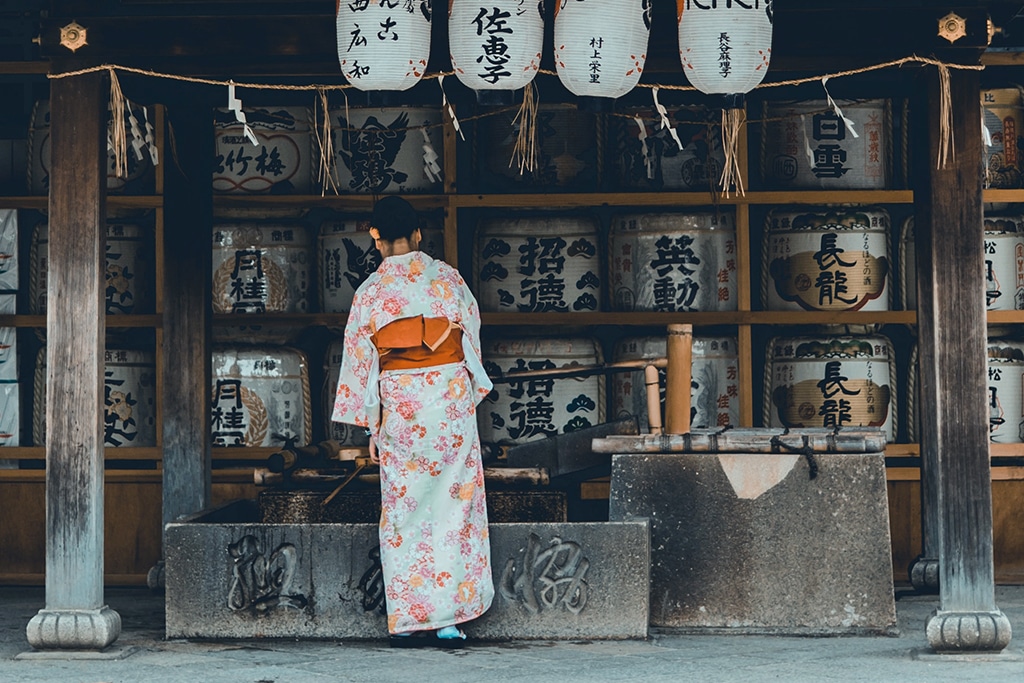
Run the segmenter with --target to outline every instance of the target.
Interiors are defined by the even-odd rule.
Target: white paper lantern
[[[617,98],[623,96],[635,87],[639,80],[645,63],[650,27],[652,0],[560,0],[555,8],[554,31],[554,54],[558,76],[564,86],[571,92],[579,97]]]
[[[533,80],[540,67],[544,38],[543,3],[523,0],[504,0],[487,4],[470,0],[449,0],[449,27],[450,57],[455,75],[464,85],[476,91],[515,90],[523,88]]]
[[[342,73],[354,88],[366,91],[392,90],[400,91],[409,89],[421,79],[426,70],[430,52],[430,29],[431,6],[430,0],[338,0],[336,19],[338,56]]]
[[[690,83],[703,93],[732,95],[749,92],[761,82],[768,69],[771,51],[773,14],[771,0],[680,0],[678,4],[678,30],[680,57],[685,74]]]

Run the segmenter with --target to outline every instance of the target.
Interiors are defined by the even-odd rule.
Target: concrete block
[[[280,638],[383,639],[387,633],[376,524],[260,524],[255,502],[239,501],[166,526],[166,634],[168,638]],[[464,628],[471,637],[487,640],[517,639],[646,638],[649,615],[649,526],[645,519],[619,523],[495,523],[490,528],[495,599],[490,611]]]
[[[811,479],[809,461],[799,454],[626,454],[613,456],[609,518],[622,521],[641,516],[651,522],[651,626],[792,634],[846,634],[890,632],[896,624],[884,458],[882,454],[815,454],[816,476]]]

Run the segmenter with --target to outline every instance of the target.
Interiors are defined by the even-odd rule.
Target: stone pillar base
[[[912,563],[909,569],[909,574],[910,582],[918,593],[927,594],[938,594],[939,590],[939,562],[937,558],[927,558],[923,556],[919,556]]]
[[[121,619],[119,614],[106,606],[94,610],[55,610],[46,609],[40,610],[30,621],[26,629],[26,633],[29,644],[34,648],[41,650],[52,649],[66,649],[101,650],[115,641],[121,633]]]
[[[1010,621],[1001,611],[987,612],[956,612],[936,610],[926,623],[926,633],[929,644],[936,653],[977,653],[1001,651],[1010,643],[1012,633]]]

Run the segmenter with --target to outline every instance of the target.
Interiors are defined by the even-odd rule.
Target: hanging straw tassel
[[[940,88],[940,136],[937,163],[937,169],[943,170],[947,168],[950,161],[955,161],[955,144],[952,120],[952,112],[950,82],[950,73],[948,67],[940,62],[937,66],[939,74]]]
[[[722,112],[722,135],[723,141],[724,163],[720,186],[727,198],[731,188],[734,184],[740,197],[745,195],[742,177],[739,167],[738,147],[741,127],[745,124],[745,110],[741,108],[724,108]]]
[[[329,186],[335,195],[339,194],[337,185],[332,168],[334,154],[327,91],[320,87],[318,91],[319,99],[319,108],[322,112],[322,121],[318,126],[314,116],[314,132],[316,136],[320,155],[318,166],[318,180],[321,185],[321,196],[324,197]]]
[[[112,67],[109,71],[110,79],[110,93],[109,108],[111,116],[111,121],[109,134],[111,148],[114,158],[114,173],[117,178],[125,180],[128,176],[127,141],[125,129],[125,99],[115,71]]]
[[[512,156],[510,160],[509,167],[517,163],[521,175],[526,171],[533,172],[536,164],[536,131],[538,108],[538,99],[535,92],[535,85],[531,82],[523,88],[523,102],[513,121],[513,125],[519,122],[519,128]]]

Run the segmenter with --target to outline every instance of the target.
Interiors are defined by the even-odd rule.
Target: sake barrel
[[[625,214],[612,217],[611,225],[609,269],[614,309],[621,311],[737,311],[737,265],[735,221],[733,212],[698,212],[685,214],[657,213]]]
[[[317,258],[321,308],[323,312],[332,313],[347,312],[350,308],[355,291],[378,267],[382,258],[369,234],[370,215],[351,215],[325,221],[321,225],[317,246]],[[433,258],[444,260],[443,227],[435,218],[427,218],[421,227],[421,239],[419,249]]]
[[[27,185],[29,193],[35,195],[45,195],[49,193],[51,160],[50,103],[47,99],[35,102],[28,136],[29,160],[27,167]],[[118,178],[116,174],[115,156],[108,145],[106,188],[111,193],[144,194],[153,192],[154,169],[150,149],[144,148],[137,154],[132,144],[133,138],[130,121],[126,111],[125,118],[125,130],[128,147],[126,156],[127,164],[127,178]],[[147,120],[152,123],[153,109],[133,105],[132,112],[138,122],[141,134],[145,136],[145,125]],[[108,143],[110,136],[110,128],[108,123]]]
[[[984,136],[983,155],[985,167],[985,188],[1014,189],[1024,187],[1024,175],[1022,175],[1021,145],[1021,137],[1024,133],[1024,104],[1021,87],[984,90],[980,93],[983,115]]]
[[[398,107],[394,108],[360,108],[338,109],[330,111],[333,148],[335,152],[334,165],[339,191],[343,192],[379,194],[440,191],[442,184],[443,148],[442,115],[440,109],[417,107]],[[430,151],[424,149],[429,144]]]
[[[287,347],[264,346],[260,347],[219,347],[214,349],[212,362],[211,435],[213,447],[277,447],[296,444],[303,445],[312,442],[312,420],[308,363],[303,352]]]
[[[113,220],[107,222],[105,261],[105,311],[110,315],[146,313],[153,311],[154,299],[154,280],[153,249],[150,231],[136,223]],[[38,315],[46,313],[48,265],[48,223],[39,223],[33,231],[30,254],[29,303],[31,312]]]
[[[882,189],[887,187],[891,171],[892,127],[890,101],[885,99],[869,100],[837,100],[836,104],[844,116],[854,122],[855,137],[841,118],[825,100],[765,102],[761,156],[762,176],[767,187],[774,189]]]
[[[336,338],[329,343],[324,359],[324,381],[321,401],[324,424],[324,432],[327,438],[346,446],[366,446],[369,440],[364,428],[349,424],[331,421],[343,354],[344,339]]]
[[[213,232],[212,295],[214,313],[304,313],[310,309],[309,290],[312,272],[312,251],[310,239],[306,229],[298,225],[284,224],[259,224],[240,223],[216,225]]]
[[[18,381],[18,359],[17,336],[17,328],[11,327],[0,327],[0,381]]]
[[[0,448],[17,446],[21,445],[20,432],[21,415],[20,410],[20,386],[17,381],[9,380],[0,380]],[[17,461],[10,461],[13,468],[17,468]]]
[[[826,207],[807,210],[771,210],[767,219],[767,236],[763,243],[762,288],[767,310],[846,311],[884,311],[890,308],[889,213],[879,207]]]
[[[1024,343],[1008,340],[990,339],[987,348],[988,393],[990,440],[994,443],[1017,443],[1024,442],[1024,399],[1021,394],[1024,383]]]
[[[246,136],[243,124],[239,122],[233,110],[222,108],[214,110],[215,156],[213,175],[213,191],[224,194],[310,194],[313,160],[319,157],[314,154],[311,133],[311,113],[304,107],[248,107],[243,110],[246,122],[257,140],[256,145]]]
[[[496,383],[493,392],[476,408],[481,441],[489,443],[517,443],[546,438],[596,425],[606,421],[605,378],[599,375],[582,378],[527,378],[511,383]],[[575,365],[593,365],[603,361],[599,344],[592,338],[545,338],[518,338],[488,341],[483,344],[482,355],[485,368],[489,376],[498,376],[515,371],[567,367]]]
[[[984,220],[984,243],[985,298],[987,310],[1024,310],[1024,214],[1003,216],[986,216]],[[916,309],[916,254],[914,244],[914,222],[911,216],[904,224],[901,234],[901,257],[903,304],[906,309]]]
[[[629,188],[650,190],[717,191],[724,166],[721,129],[721,110],[699,106],[670,105],[664,103],[669,124],[680,140],[677,144],[669,129],[663,126],[661,117],[653,107],[624,109],[621,116],[610,117],[614,143],[614,161],[619,184]]]
[[[586,312],[601,310],[602,282],[601,262],[597,246],[598,225],[596,219],[580,216],[520,216],[489,218],[479,221],[474,256],[475,292],[482,311],[535,312]]]
[[[0,209],[0,290],[19,290],[18,259],[18,222],[17,209]]]
[[[479,120],[477,137],[482,181],[485,190],[505,192],[512,191],[524,191],[537,192],[593,189],[599,181],[599,146],[604,143],[597,134],[595,113],[581,111],[572,104],[539,104],[537,110],[535,129],[535,144],[532,170],[526,167],[513,158],[520,131],[521,118],[517,108],[499,112]]]
[[[893,366],[894,353],[890,341],[884,336],[867,336],[773,338],[769,344],[765,375],[764,423],[771,427],[806,428],[835,428],[851,426],[881,427],[890,442],[895,441],[897,429],[895,370]]]
[[[104,443],[105,447],[153,447],[157,444],[156,423],[156,369],[154,352],[147,350],[119,349],[106,349],[104,353],[104,414],[103,421]],[[46,390],[46,347],[38,351],[34,381],[33,436],[36,446],[45,444],[47,399]]]
[[[692,349],[691,390],[691,425],[697,429],[739,425],[739,395],[737,339],[728,337],[693,337]],[[649,431],[644,371],[613,373],[610,378],[613,412],[616,418],[637,416],[642,434]],[[667,338],[662,336],[624,338],[615,344],[613,355],[614,361],[650,360],[667,357]],[[663,405],[665,394],[665,370],[659,370],[659,391]]]

